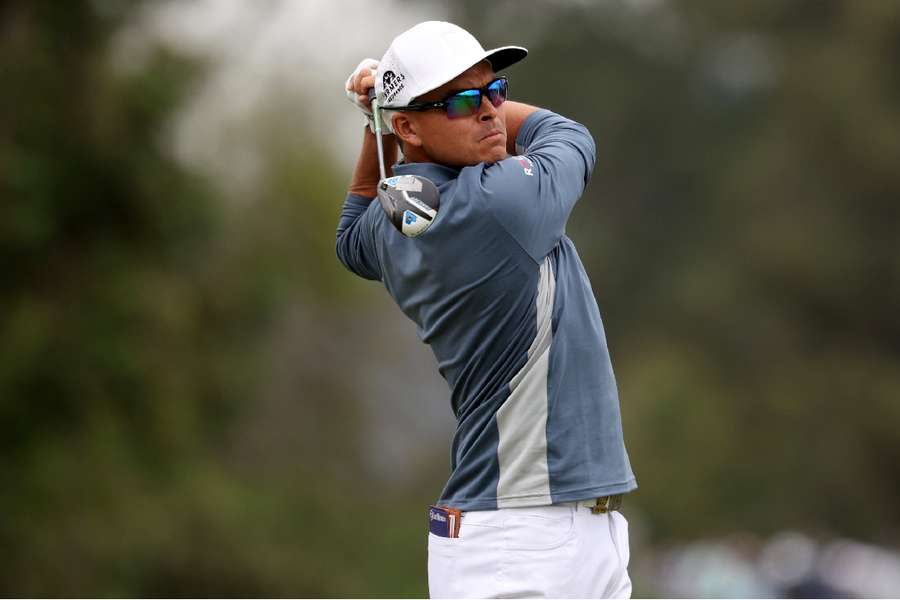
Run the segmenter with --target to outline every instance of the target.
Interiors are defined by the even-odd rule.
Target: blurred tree
[[[0,170],[0,186],[5,214],[0,229],[0,270],[3,281],[0,317],[0,422],[2,426],[0,521],[0,589],[8,595],[128,595],[156,593],[258,595],[268,592],[256,576],[245,575],[251,561],[235,561],[231,568],[218,568],[206,545],[219,545],[225,556],[238,550],[215,524],[225,508],[216,504],[229,484],[207,456],[224,442],[229,420],[251,377],[253,360],[246,354],[261,315],[245,297],[222,298],[208,269],[219,219],[209,187],[177,165],[164,149],[167,119],[189,89],[196,67],[158,48],[143,69],[125,75],[110,68],[109,38],[135,6],[116,2],[10,2],[0,5]],[[196,532],[178,553],[168,553],[174,540],[184,541],[186,532]],[[159,569],[167,570],[166,588],[154,587]]]
[[[334,258],[334,234],[344,182],[315,140],[289,125],[294,111],[286,95],[266,104],[243,134],[256,141],[264,168],[251,196],[236,204],[223,201],[228,192],[185,169],[169,154],[171,119],[204,75],[203,65],[156,46],[142,64],[116,69],[110,55],[115,33],[140,15],[140,4],[109,2],[14,2],[0,4],[0,190],[6,217],[0,225],[2,335],[0,344],[0,475],[6,483],[0,490],[0,592],[15,596],[319,596],[424,595],[419,539],[422,499],[397,499],[366,479],[356,390],[333,368],[343,358],[333,340],[349,316],[339,307],[358,287]],[[358,489],[371,489],[366,507],[383,515],[379,525],[364,533],[343,516],[358,511]],[[402,514],[411,526],[391,529]]]

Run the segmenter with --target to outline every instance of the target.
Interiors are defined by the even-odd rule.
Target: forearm
[[[377,185],[380,179],[380,173],[378,163],[376,136],[367,128],[364,131],[364,137],[361,150],[348,191],[353,194],[373,199],[376,195]],[[382,137],[386,173],[388,177],[392,175],[392,165],[397,161],[398,151],[395,135],[387,135]]]
[[[516,141],[520,129],[523,123],[528,116],[540,108],[522,103],[512,101],[508,101],[503,104],[504,109],[507,133],[507,152],[512,155],[516,155]]]

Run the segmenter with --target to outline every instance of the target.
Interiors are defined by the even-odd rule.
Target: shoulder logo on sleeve
[[[522,156],[516,156],[517,160],[522,167],[525,175],[529,176],[533,176],[533,165],[530,160],[526,157]]]

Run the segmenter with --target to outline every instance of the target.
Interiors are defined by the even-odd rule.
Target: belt
[[[459,538],[459,532],[463,516],[467,511],[445,506],[431,505],[428,512],[429,528],[431,533],[440,537],[451,538]],[[623,494],[607,496],[578,501],[574,503],[577,507],[589,508],[593,514],[603,514],[619,510],[623,500]]]
[[[601,514],[619,510],[621,508],[623,500],[623,494],[615,494],[617,495],[605,496],[588,500],[578,501],[576,505],[590,508],[592,513],[597,514]]]

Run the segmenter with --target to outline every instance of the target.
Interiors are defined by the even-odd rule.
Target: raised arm
[[[377,195],[377,186],[380,176],[375,136],[367,126],[364,131],[361,151],[348,190],[348,194],[343,206],[336,234],[336,250],[338,258],[351,271],[366,279],[381,279],[381,273],[374,245],[372,213],[368,209],[371,202]],[[364,61],[348,80],[345,87],[351,94],[355,91],[360,101],[365,100],[366,104],[359,107],[364,109],[368,107],[367,92],[374,84],[374,74]],[[383,141],[387,174],[391,172],[391,167],[397,159],[397,148],[394,136],[385,136]]]
[[[376,192],[377,184],[380,178],[375,134],[371,132],[370,128],[366,126],[362,147],[349,188],[349,193],[374,199]],[[356,102],[370,109],[368,93],[374,86],[375,68],[360,68],[347,80],[346,89],[356,94],[357,98]],[[397,142],[394,135],[387,135],[382,138],[386,173],[388,177],[392,175],[392,165],[396,162],[398,154]],[[377,63],[373,63],[372,67],[377,67]]]
[[[507,101],[503,104],[507,133],[507,152],[511,155],[516,155],[516,140],[518,136],[520,128],[528,116],[540,108],[522,103],[511,101]]]
[[[489,205],[497,220],[536,262],[542,261],[564,234],[566,223],[573,208],[588,182],[596,159],[596,150],[593,138],[583,125],[546,110],[531,111],[524,120],[515,122],[529,107],[513,107],[511,127],[520,126],[514,139],[521,147],[521,155],[501,161],[483,169],[480,184],[482,188],[490,193],[491,200]]]
[[[377,185],[380,178],[375,135],[366,126],[361,151],[348,189],[349,193],[370,198],[375,198]],[[387,135],[382,137],[386,173],[388,177],[392,176],[392,165],[397,161],[398,153],[395,135]]]

